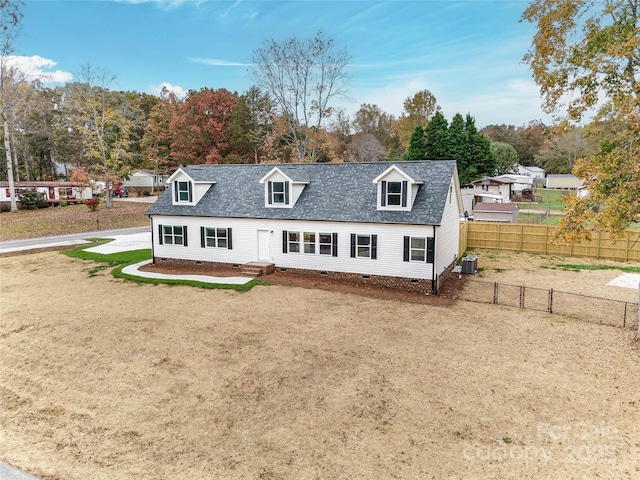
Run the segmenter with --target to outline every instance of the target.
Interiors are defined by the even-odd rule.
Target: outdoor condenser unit
[[[473,256],[467,256],[462,258],[462,274],[475,274],[477,271],[477,257]]]

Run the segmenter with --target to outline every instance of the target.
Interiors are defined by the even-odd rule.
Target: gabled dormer
[[[181,168],[177,168],[179,169],[171,175],[167,181],[167,184],[171,190],[172,200],[172,205],[180,205],[191,206],[196,205],[203,196],[215,181],[197,181],[191,175]],[[192,167],[193,170],[198,167]]]
[[[392,165],[372,181],[377,185],[377,210],[404,211],[410,211],[420,186],[423,182],[413,178],[396,165]]]
[[[265,194],[265,207],[270,208],[291,208],[294,206],[305,187],[310,182],[305,178],[301,177],[298,171],[296,172],[295,166],[286,167],[287,166],[275,167],[259,181],[264,184]]]

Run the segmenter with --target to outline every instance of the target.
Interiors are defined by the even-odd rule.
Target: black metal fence
[[[638,328],[638,304],[636,303],[560,291],[498,283],[478,280],[466,279],[465,285],[457,294],[458,299],[482,303],[488,303],[559,314],[578,319],[591,322],[625,328]]]

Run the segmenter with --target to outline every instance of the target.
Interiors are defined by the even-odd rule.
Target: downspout
[[[149,215],[150,221],[151,230],[152,244],[152,265],[156,265],[155,258],[154,245],[155,247],[154,237],[154,233],[155,229],[153,223],[153,217]]]
[[[436,271],[436,225],[433,225],[433,240],[434,238],[433,245],[433,254],[432,275],[432,292],[433,294],[437,294],[437,290],[435,282],[436,278],[435,269]]]

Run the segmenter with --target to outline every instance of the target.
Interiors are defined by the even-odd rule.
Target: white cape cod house
[[[360,282],[368,282],[420,291],[435,292],[441,276],[454,266],[458,255],[459,227],[462,204],[455,161],[439,161],[234,165],[196,165],[179,168],[168,180],[167,190],[147,212],[151,220],[153,243],[153,260],[155,264],[170,263],[188,265],[241,267],[251,262],[271,264],[277,269]]]

